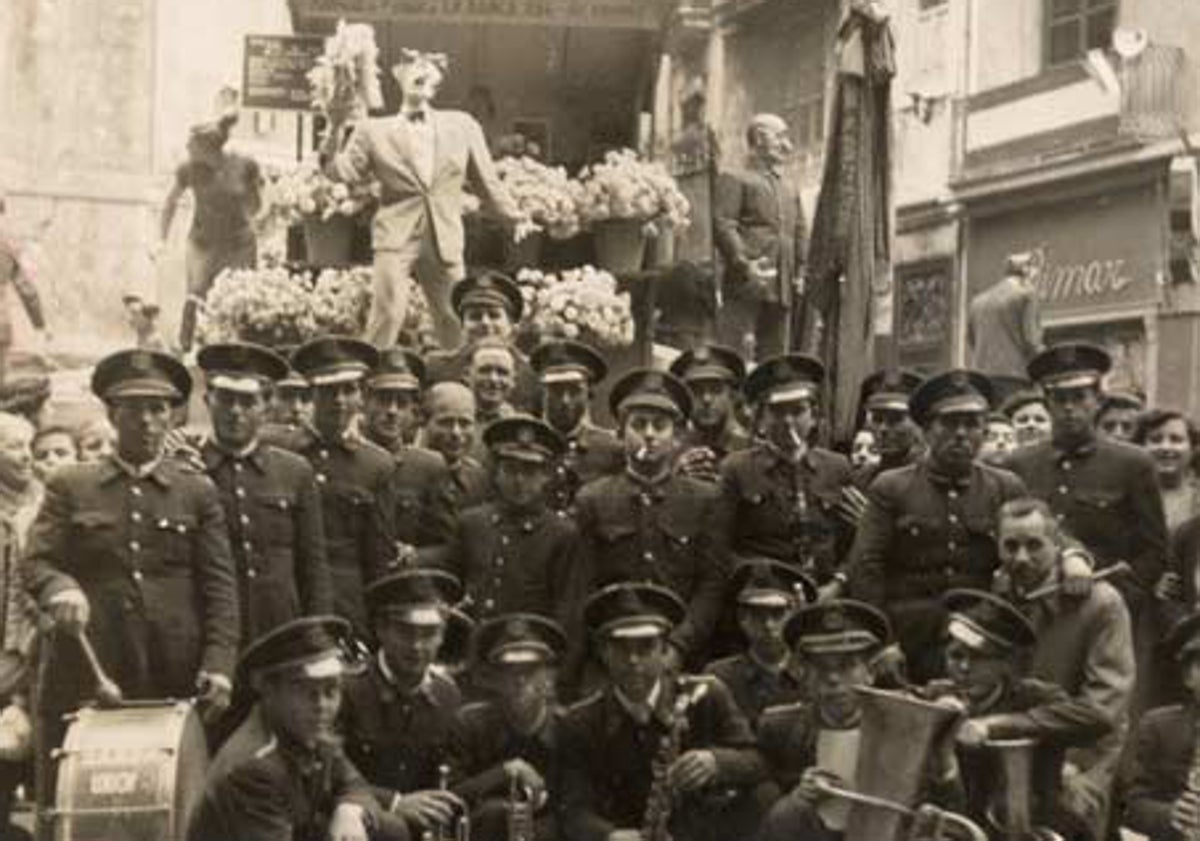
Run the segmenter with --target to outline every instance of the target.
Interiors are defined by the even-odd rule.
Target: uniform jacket
[[[1182,837],[1170,825],[1170,813],[1174,803],[1184,791],[1193,766],[1198,740],[1196,707],[1190,704],[1162,707],[1146,713],[1138,723],[1134,749],[1125,770],[1124,800],[1125,808],[1123,825],[1149,837],[1150,841],[1176,841]]]
[[[723,284],[728,295],[749,281],[744,268],[747,262],[764,256],[778,271],[778,276],[769,289],[763,291],[763,299],[786,305],[792,304],[792,281],[801,275],[805,259],[806,224],[798,188],[788,179],[757,168],[738,172],[720,174],[717,180],[714,199],[714,241],[724,263]]]
[[[548,510],[522,515],[494,502],[468,509],[460,515],[454,540],[448,552],[447,567],[463,582],[472,615],[479,620],[514,612],[534,613],[556,620],[566,628],[575,626],[587,583],[579,558],[580,545],[578,531],[573,521],[562,514]]]
[[[434,669],[429,670],[425,681],[411,695],[400,692],[384,673],[380,662],[382,653],[373,659],[365,672],[347,681],[343,695],[342,728],[347,754],[371,784],[379,802],[387,809],[394,794],[437,788],[439,784],[438,766],[451,763],[451,742],[462,695],[453,680]]]
[[[851,467],[845,456],[820,448],[811,448],[795,467],[780,456],[769,446],[761,443],[729,455],[721,465],[719,516],[734,556],[765,556],[802,569],[823,581],[839,567],[850,544],[850,532],[835,510],[843,489],[853,481]]]
[[[454,495],[450,483],[450,473],[441,455],[433,451],[417,447],[405,447],[394,453],[396,467],[392,480],[395,503],[395,537],[398,541],[420,548],[443,546],[450,540],[454,529]]]
[[[1136,581],[1126,577],[1119,586],[1135,611],[1164,571],[1167,548],[1165,517],[1155,471],[1149,456],[1139,448],[1105,440],[1096,440],[1073,452],[1066,452],[1050,442],[1016,450],[1006,466],[1021,477],[1032,494],[1046,501],[1059,517],[1064,528],[1093,554],[1100,569],[1123,559],[1133,566]]]
[[[188,841],[322,841],[328,838],[329,821],[337,805],[344,803],[358,804],[367,810],[369,825],[375,825],[378,812],[366,783],[338,746],[325,742],[312,751],[277,735],[244,759],[228,763],[229,767],[217,774],[210,774],[202,797],[193,815],[187,835]]]
[[[559,777],[558,764],[560,759],[559,746],[563,712],[557,709],[550,710],[542,727],[532,734],[521,734],[511,727],[502,709],[494,702],[481,702],[462,707],[458,714],[458,724],[452,750],[454,771],[458,781],[454,787],[455,792],[473,806],[492,799],[507,799],[509,795],[509,779],[503,768],[504,762],[519,758],[529,763],[546,781],[550,804],[555,804],[559,795],[556,784]]]
[[[397,557],[394,544],[396,503],[395,461],[386,451],[356,436],[347,436],[335,443],[323,441],[310,429],[298,432],[295,448],[314,468],[322,508],[327,557],[332,579],[334,612],[352,622],[361,633],[367,626],[362,593],[365,586],[389,568]]]
[[[804,685],[805,675],[798,661],[792,660],[781,672],[774,672],[767,669],[747,652],[714,661],[705,668],[703,672],[716,676],[728,687],[739,707],[753,728],[757,730],[759,719],[764,709],[775,706],[795,703],[806,699],[808,693]]]
[[[567,450],[557,467],[550,491],[553,507],[564,511],[573,505],[575,497],[582,486],[601,477],[621,472],[625,465],[624,448],[614,431],[600,427],[585,419],[572,433],[566,436]]]
[[[325,552],[324,530],[314,471],[306,460],[291,452],[261,444],[244,456],[232,455],[209,440],[200,451],[208,473],[218,488],[229,531],[230,543],[237,570],[243,646],[264,633],[296,617],[329,613],[332,609],[332,587]]]
[[[32,528],[25,569],[27,589],[43,608],[62,591],[80,587],[90,602],[89,637],[104,668],[131,699],[193,696],[199,670],[231,677],[240,632],[236,582],[224,516],[216,486],[199,468],[175,459],[162,459],[145,478],[134,478],[112,459],[64,468],[49,480],[43,506]],[[76,643],[58,635],[44,698],[66,710],[95,684]]]
[[[638,724],[626,711],[610,687],[570,708],[562,724],[562,818],[566,836],[579,841],[603,841],[615,828],[640,829],[651,784],[652,763],[662,737],[668,733],[676,693],[669,684],[664,684],[656,711],[647,724]],[[716,789],[752,787],[765,778],[765,770],[749,727],[726,688],[714,678],[706,694],[690,707],[681,752],[700,748],[712,750],[718,762]],[[676,823],[682,823],[696,810],[686,800],[675,807]],[[675,836],[687,837],[686,831]],[[702,793],[690,797],[702,798]]]
[[[716,519],[717,490],[709,483],[672,475],[657,484],[645,485],[623,472],[591,482],[582,489],[576,499],[576,517],[582,541],[585,568],[593,589],[621,581],[648,581],[670,588],[688,605],[686,619],[672,631],[672,640],[687,655],[700,654],[722,608],[726,573],[726,555]]]
[[[469,115],[461,111],[429,109],[435,153],[433,173],[428,184],[422,179],[414,162],[407,118],[399,115],[365,120],[357,126],[343,150],[326,163],[326,173],[336,180],[361,183],[376,177],[382,185],[381,205],[373,220],[373,244],[375,249],[399,249],[428,227],[440,258],[447,263],[461,262],[464,249],[462,218],[463,183],[469,178],[476,194],[500,215],[514,220],[519,215],[498,177],[480,125]]]

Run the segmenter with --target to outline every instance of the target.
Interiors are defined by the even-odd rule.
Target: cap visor
[[[739,595],[738,600],[739,604],[747,606],[775,608],[785,608],[790,606],[792,602],[787,594],[777,591],[747,591]]]
[[[315,386],[331,385],[360,380],[365,376],[365,367],[354,367],[317,373],[309,378],[311,383]]]
[[[978,395],[962,395],[940,401],[931,408],[930,415],[938,415],[952,413],[983,412],[989,409],[987,401]]]
[[[872,634],[865,631],[855,631],[851,632],[813,635],[802,637],[798,640],[798,647],[804,652],[813,654],[836,653],[849,653],[866,651],[878,646],[881,642]]]
[[[603,634],[609,637],[619,639],[644,639],[662,636],[667,632],[666,623],[650,621],[636,621],[624,623],[615,623],[602,630]]]
[[[342,660],[338,655],[334,654],[318,660],[307,663],[302,666],[302,671],[305,677],[312,679],[321,679],[339,676],[345,673],[346,669]]]
[[[239,377],[223,374],[216,374],[207,379],[210,389],[222,390],[242,394],[260,394],[264,391],[262,381],[254,377]]]
[[[909,407],[907,397],[895,394],[875,394],[867,400],[866,407],[869,410],[890,410],[907,412]]]
[[[816,389],[811,385],[806,384],[804,385],[795,385],[774,390],[770,392],[767,398],[767,403],[772,405],[781,403],[812,399]]]
[[[516,644],[499,648],[491,657],[492,662],[504,665],[522,665],[546,662],[552,658],[552,654],[546,646],[534,644]]]
[[[420,383],[415,377],[404,375],[386,375],[372,377],[367,380],[368,387],[373,390],[420,391]]]
[[[180,400],[184,397],[177,389],[160,381],[138,381],[134,380],[124,382],[111,387],[105,392],[104,399],[108,400],[131,397],[160,397],[172,400]]]
[[[1060,376],[1052,376],[1044,378],[1042,382],[1044,389],[1064,389],[1079,388],[1097,385],[1101,379],[1099,373],[1093,372],[1074,372]]]
[[[395,607],[388,610],[388,615],[407,624],[430,627],[444,624],[445,618],[441,609],[437,606],[406,607]]]
[[[719,380],[722,381],[734,381],[736,378],[734,374],[724,367],[709,365],[700,365],[688,369],[685,373],[684,380],[688,382],[707,381]]]
[[[682,413],[679,407],[667,397],[655,394],[641,393],[631,396],[622,402],[619,407],[621,413],[636,408],[658,410],[679,418]]]
[[[552,384],[572,382],[585,382],[589,379],[585,371],[579,368],[558,368],[556,369],[550,369],[543,373],[540,379],[543,384]]]

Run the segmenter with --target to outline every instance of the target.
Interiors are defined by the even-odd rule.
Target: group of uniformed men
[[[839,838],[847,813],[830,788],[854,786],[861,687],[873,684],[957,703],[962,723],[928,762],[928,800],[986,823],[996,772],[977,755],[990,740],[1036,739],[1035,818],[1068,838],[1104,839],[1123,822],[1161,839],[1200,827],[1200,793],[1185,787],[1196,723],[1193,705],[1143,717],[1138,749],[1126,756],[1130,786],[1114,785],[1136,705],[1135,678],[1171,661],[1157,656],[1154,587],[1164,568],[1167,536],[1153,468],[1139,449],[1098,438],[1092,426],[1109,358],[1092,345],[1055,345],[1028,366],[1054,421],[1050,440],[1018,450],[1001,470],[977,459],[992,391],[985,376],[959,369],[928,378],[887,370],[863,383],[864,413],[883,460],[866,476],[817,442],[824,369],[814,358],[785,354],[747,369],[736,353],[716,345],[685,351],[667,371],[634,369],[609,390],[615,432],[593,424],[589,407],[607,366],[596,351],[572,341],[548,341],[527,359],[506,343],[522,309],[519,289],[501,274],[462,280],[452,298],[467,333],[464,347],[426,358],[341,337],[320,337],[284,357],[254,344],[209,345],[198,354],[213,430],[195,449],[174,449],[169,434],[193,384],[183,364],[146,349],[114,353],[96,366],[92,383],[118,434],[109,460],[65,468],[50,480],[24,563],[28,589],[55,624],[36,688],[42,803],[46,806],[63,716],[95,693],[87,647],[130,699],[196,697],[218,751],[189,833],[192,840],[449,838],[469,824],[476,837],[630,841]],[[1200,620],[1188,619],[1171,636],[1187,688],[1200,695]],[[267,423],[271,404],[296,408],[288,423]]]

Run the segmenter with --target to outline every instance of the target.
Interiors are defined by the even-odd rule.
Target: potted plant
[[[263,193],[266,212],[272,222],[286,226],[297,224],[303,225],[309,263],[315,267],[347,267],[351,261],[351,247],[355,225],[369,214],[377,201],[380,189],[378,182],[356,185],[349,185],[333,181],[325,175],[315,161],[307,160],[287,169],[267,171]]]

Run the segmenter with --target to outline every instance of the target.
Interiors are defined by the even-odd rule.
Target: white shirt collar
[[[649,721],[657,707],[662,691],[662,682],[660,678],[654,685],[644,702],[636,702],[631,700],[618,688],[614,686],[614,694],[618,701],[630,716],[643,725]]]
[[[153,473],[163,461],[163,455],[160,455],[154,459],[141,465],[134,465],[123,459],[115,451],[111,456],[112,460],[117,466],[131,477],[137,479],[145,478]]]

